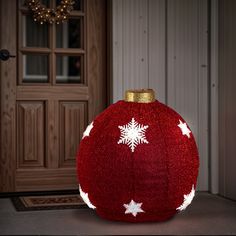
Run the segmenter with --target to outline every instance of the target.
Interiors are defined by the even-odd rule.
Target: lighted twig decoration
[[[52,9],[48,8],[42,4],[41,3],[39,0],[26,0],[25,3],[32,12],[33,14],[34,21],[38,22],[41,24],[48,23],[52,24],[55,23],[57,24],[62,23],[62,22],[67,20],[70,13],[73,9],[73,6],[75,2],[72,0],[62,0],[58,6],[57,5],[56,9]]]

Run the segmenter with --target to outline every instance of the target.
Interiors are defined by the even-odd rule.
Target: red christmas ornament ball
[[[99,216],[112,220],[133,222],[156,221],[160,221],[167,220],[178,212],[185,209],[191,202],[194,196],[199,166],[199,160],[197,148],[192,132],[182,117],[172,109],[153,98],[153,91],[147,90],[139,91],[128,91],[127,96],[125,101],[119,101],[109,107],[94,119],[94,120],[86,129],[80,144],[77,159],[77,170],[81,196],[90,208],[94,208]]]

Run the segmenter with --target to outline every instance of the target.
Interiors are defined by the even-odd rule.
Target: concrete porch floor
[[[103,235],[127,234],[144,235],[158,234],[185,235],[199,235],[203,234],[218,235],[229,235],[236,234],[236,202],[222,198],[218,196],[200,192],[194,199],[192,204],[183,212],[177,215],[169,221],[160,223],[143,223],[135,224],[109,221],[99,218],[93,210],[87,209],[81,209],[67,210],[19,212],[15,211],[10,199],[0,199],[0,235],[22,235],[92,235],[96,234]]]

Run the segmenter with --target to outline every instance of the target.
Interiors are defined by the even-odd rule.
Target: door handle
[[[11,55],[9,51],[6,49],[1,49],[0,52],[0,60],[7,61],[11,56],[12,58],[17,56],[14,55]]]

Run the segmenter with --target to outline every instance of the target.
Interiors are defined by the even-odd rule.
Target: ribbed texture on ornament
[[[83,191],[89,194],[89,199],[96,207],[97,213],[103,217],[108,219],[133,222],[152,221],[160,221],[168,219],[175,214],[176,210],[183,202],[183,195],[191,191],[192,185],[196,186],[196,182],[198,173],[199,161],[197,149],[193,135],[191,134],[190,138],[182,134],[178,126],[179,120],[184,121],[182,117],[170,108],[157,101],[149,103],[132,103],[123,101],[119,101],[111,106],[95,118],[90,134],[81,141],[77,160],[78,180],[82,187]],[[142,143],[136,146],[133,153],[127,144],[117,144],[120,137],[120,130],[118,127],[128,124],[134,118],[139,124],[148,125],[145,134],[148,144]],[[123,205],[129,203],[132,198],[137,203],[142,203],[142,208],[144,212],[138,213],[136,217],[131,214],[125,214],[125,209]]]

